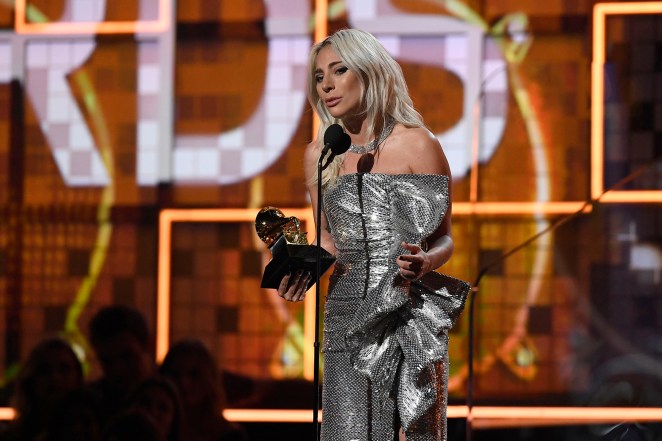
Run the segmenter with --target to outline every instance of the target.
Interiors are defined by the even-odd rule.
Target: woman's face
[[[189,357],[173,360],[166,374],[174,379],[179,389],[181,395],[182,401],[185,406],[195,406],[206,402],[214,392],[211,388],[212,381],[210,372],[197,357]]]
[[[82,380],[79,369],[77,365],[78,361],[74,358],[70,352],[60,348],[50,348],[44,355],[43,360],[37,364],[35,371],[35,376],[33,382],[33,392],[36,399],[42,402],[53,402],[61,398],[68,392],[81,385]]]
[[[316,58],[316,66],[314,77],[317,92],[320,98],[327,108],[329,112],[333,117],[341,119],[358,114],[361,110],[361,86],[357,75],[346,66],[330,45],[327,45],[320,50]]]
[[[171,429],[175,418],[175,404],[169,393],[156,385],[145,390],[136,400],[135,406],[144,410],[150,414],[159,424],[159,426],[166,436]]]

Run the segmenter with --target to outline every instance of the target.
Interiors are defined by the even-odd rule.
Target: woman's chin
[[[345,117],[345,112],[340,111],[333,109],[335,108],[329,108],[331,109],[327,109],[330,115],[335,119],[343,119],[344,115]]]

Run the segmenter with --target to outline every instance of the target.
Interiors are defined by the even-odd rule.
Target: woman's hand
[[[311,277],[311,273],[307,271],[299,270],[294,273],[290,273],[284,276],[278,289],[278,295],[288,301],[302,301],[305,297]]]
[[[400,275],[407,280],[416,280],[418,279],[430,271],[434,269],[429,255],[419,245],[403,242],[402,246],[411,253],[409,254],[403,254],[397,257],[396,262],[400,269]]]

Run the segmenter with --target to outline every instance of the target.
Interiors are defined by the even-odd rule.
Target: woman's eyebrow
[[[329,63],[328,66],[330,68],[338,64],[340,64],[343,62],[341,61],[333,61]],[[322,71],[322,69],[321,68],[317,68],[315,71],[315,73],[321,73]]]

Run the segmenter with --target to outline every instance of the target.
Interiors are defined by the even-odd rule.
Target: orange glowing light
[[[311,423],[313,419],[312,409],[285,409],[281,410],[267,409],[224,409],[223,414],[227,420],[237,422],[272,422],[295,423]],[[320,409],[319,413],[321,422],[322,411]]]
[[[591,91],[591,198],[594,199],[600,196],[604,190],[603,166],[604,162],[604,65],[606,57],[606,19],[608,15],[658,14],[662,14],[662,2],[622,2],[620,3],[599,3],[595,5],[593,12],[593,57],[591,71],[592,82]],[[601,199],[602,202],[632,202],[657,203],[662,202],[662,191],[621,191],[613,190],[604,195]]]
[[[315,42],[319,42],[326,38],[328,31],[327,21],[328,21],[328,0],[315,0],[315,25],[314,36]]]
[[[156,357],[158,362],[162,361],[167,353],[169,347],[170,321],[170,288],[172,232],[172,223],[177,222],[247,222],[254,223],[256,215],[259,210],[241,208],[237,209],[166,209],[161,211],[159,217],[157,290],[156,345]],[[303,352],[304,378],[313,379],[313,362],[314,318],[315,312],[314,295],[307,295],[304,301],[304,347]],[[282,211],[289,216],[294,216],[300,219],[305,225],[314,226],[314,218],[312,210],[308,208],[283,208]]]
[[[273,422],[308,423],[312,422],[312,410],[298,409],[279,410],[265,409],[227,409],[222,412],[227,420],[238,422]],[[447,418],[463,418],[467,416],[468,410],[467,406],[448,406],[447,413]],[[323,421],[323,409],[319,409],[319,421]]]
[[[11,420],[15,418],[16,414],[15,410],[12,408],[0,408],[0,420]]]
[[[595,407],[500,407],[474,406],[471,413],[472,423],[475,429],[564,425],[591,424],[604,424],[630,422],[648,423],[662,421],[662,408],[629,408]],[[228,420],[236,422],[269,422],[292,423],[312,423],[312,409],[226,409],[222,412]],[[447,409],[447,418],[466,418],[469,413],[467,406],[461,405],[450,405]],[[0,420],[11,420],[16,416],[13,408],[0,408]],[[319,410],[319,420],[323,421],[323,410]]]
[[[171,13],[171,0],[159,0],[159,16],[157,20],[151,21],[113,21],[96,23],[92,22],[64,22],[42,23],[28,23],[26,20],[26,4],[27,0],[15,0],[14,8],[15,26],[15,32],[19,34],[55,35],[68,34],[127,34],[150,33],[159,33],[167,31],[170,27]]]
[[[498,407],[474,406],[471,412],[472,420],[475,428],[514,427],[526,427],[540,425],[550,425],[595,424],[629,422],[653,422],[662,421],[662,408],[618,408],[592,407]],[[229,421],[244,422],[274,422],[307,423],[312,422],[312,410],[297,409],[287,410],[257,409],[226,409],[223,414]],[[450,405],[447,409],[447,418],[466,418],[469,414],[468,407],[463,405]],[[323,410],[320,410],[320,422],[323,418]]]
[[[477,406],[472,409],[473,424],[475,428],[520,427],[587,424],[609,424],[627,422],[647,422],[662,421],[662,408],[628,408],[594,407],[487,407]]]
[[[476,203],[466,202],[453,202],[452,209],[453,216],[477,215],[517,215],[544,214],[553,215],[573,213],[581,209],[586,203],[579,201],[571,202],[480,202]],[[585,214],[591,212],[591,206],[588,205],[582,210]]]

